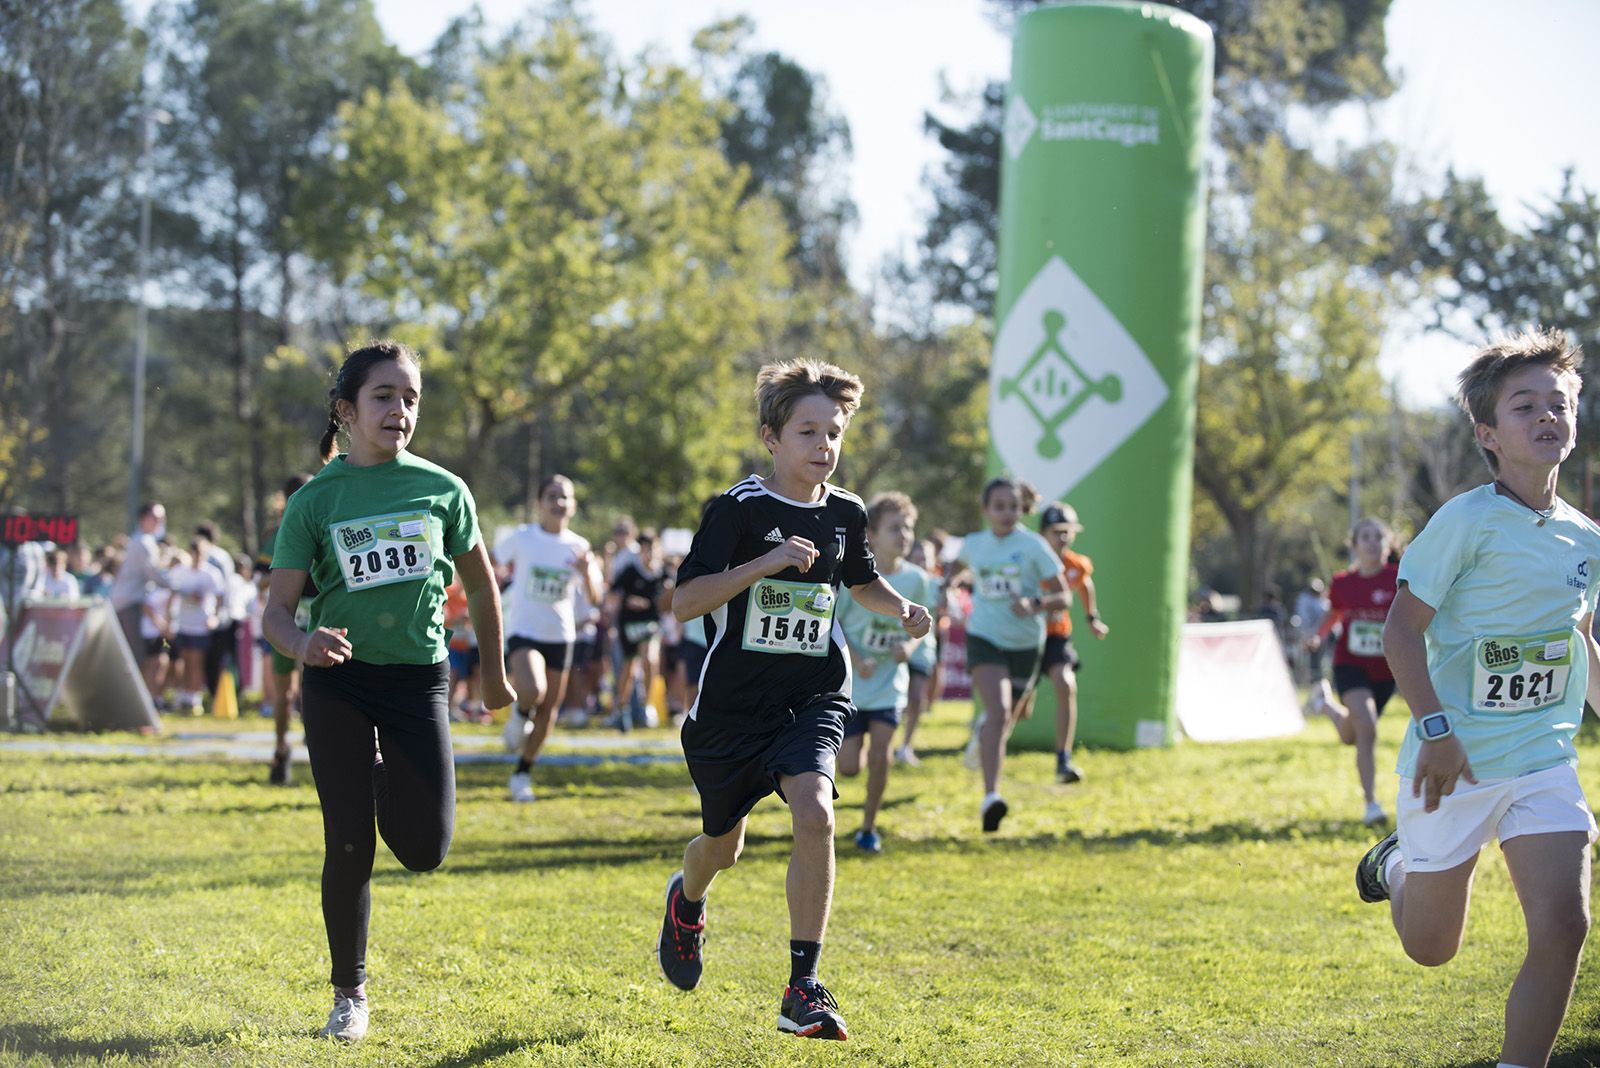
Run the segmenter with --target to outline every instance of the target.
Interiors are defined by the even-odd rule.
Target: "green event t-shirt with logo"
[[[1041,582],[1063,572],[1062,561],[1040,534],[1019,525],[1001,539],[988,530],[975,532],[964,539],[959,556],[973,571],[973,607],[967,623],[967,633],[980,637],[1002,650],[1024,650],[1043,646],[1046,619],[1041,613],[1021,618],[1012,612],[1011,605],[1018,596],[1039,597]]]
[[[1407,548],[1399,566],[1399,583],[1436,612],[1425,634],[1430,679],[1478,780],[1509,778],[1577,761],[1573,740],[1583,714],[1589,663],[1579,620],[1595,610],[1600,564],[1600,527],[1560,499],[1548,519],[1496,491],[1492,483],[1463,493],[1444,504]],[[1413,776],[1420,743],[1414,730],[1407,730],[1395,770],[1404,777]]]
[[[841,591],[836,612],[836,619],[857,659],[873,661],[876,666],[870,676],[856,671],[851,674],[851,700],[858,709],[867,711],[899,709],[906,705],[909,689],[909,663],[896,663],[893,657],[894,649],[910,640],[898,616],[884,615],[865,609],[846,588]],[[933,580],[926,571],[903,560],[895,573],[879,572],[887,583],[909,601],[927,607],[934,594]],[[930,639],[917,639],[917,645]]]
[[[308,570],[318,591],[311,604],[311,625],[347,629],[354,659],[370,664],[434,664],[447,656],[447,631],[442,620],[445,592],[454,574],[453,558],[473,549],[479,537],[473,499],[464,482],[448,470],[403,451],[393,460],[373,466],[354,466],[338,455],[288,500],[274,549],[273,568]]]

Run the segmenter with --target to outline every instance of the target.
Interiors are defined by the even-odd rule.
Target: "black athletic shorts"
[[[1373,695],[1377,715],[1381,716],[1387,703],[1394,693],[1395,683],[1393,679],[1379,680],[1372,680],[1366,670],[1361,666],[1350,664],[1334,664],[1333,669],[1333,682],[1335,691],[1341,698],[1349,691],[1359,689],[1368,689]]]
[[[902,709],[892,708],[858,709],[845,725],[844,734],[846,738],[867,734],[871,723],[876,722],[887,724],[892,728],[898,727],[902,720]]]
[[[508,660],[512,653],[525,649],[538,653],[543,660],[547,671],[559,674],[568,672],[572,664],[574,647],[572,643],[563,644],[540,642],[520,636],[512,636],[506,642],[506,653]]]
[[[592,636],[588,638],[579,638],[573,645],[573,658],[572,665],[574,669],[582,669],[588,667],[596,658],[598,654],[598,639]]]
[[[1076,671],[1079,665],[1079,659],[1076,653],[1070,636],[1046,636],[1041,667],[1046,670],[1065,663],[1069,671]]]
[[[783,797],[779,782],[780,776],[816,772],[836,781],[836,760],[847,722],[854,716],[853,706],[842,692],[819,695],[791,713],[791,718],[766,731],[747,733],[686,719],[680,733],[687,765],[700,796],[703,832],[713,837],[728,833],[769,793]]]
[[[617,636],[624,659],[635,657],[648,650],[650,644],[659,638],[661,629],[659,622],[652,620],[622,622],[617,629]]]

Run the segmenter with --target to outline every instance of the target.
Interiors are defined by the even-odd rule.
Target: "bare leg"
[[[1506,1005],[1506,1034],[1500,1060],[1520,1065],[1543,1066],[1547,1063],[1570,1000],[1582,949],[1589,927],[1590,862],[1587,835],[1581,831],[1519,836],[1502,843],[1506,863],[1524,910],[1528,942],[1525,960],[1512,986]]]
[[[881,806],[889,774],[890,752],[894,730],[891,724],[874,721],[869,724],[870,744],[867,755],[866,797],[864,803],[862,829],[869,832],[875,829],[876,816]]]
[[[914,734],[924,712],[930,706],[933,690],[932,677],[913,673],[910,677],[909,683],[908,700],[904,720],[904,729],[901,744],[901,757],[907,763],[914,766],[920,763],[916,758],[913,743]],[[937,666],[934,670],[934,676],[938,671]]]
[[[1372,692],[1365,688],[1358,688],[1342,693],[1345,712],[1344,721],[1353,737],[1358,778],[1366,801],[1370,804],[1376,802],[1374,749],[1377,729],[1377,714],[1375,702]],[[1346,731],[1341,728],[1341,740]]]
[[[836,771],[842,777],[853,777],[860,773],[864,734],[851,734],[844,737],[836,761]]]
[[[791,939],[820,942],[825,932],[834,882],[834,815],[832,803],[832,782],[819,772],[807,772],[797,775],[783,776],[780,781],[791,812],[794,841],[786,882],[791,924]]]
[[[982,664],[972,668],[973,683],[986,710],[980,732],[980,755],[985,795],[997,792],[1004,761],[1004,744],[1009,725],[1008,721],[1010,694],[1010,684],[1004,665]]]
[[[568,672],[560,672],[550,679],[541,694],[533,721],[533,727],[525,740],[520,756],[530,761],[536,761],[553,730],[565,694]]]
[[[1477,859],[1476,855],[1447,871],[1407,873],[1401,865],[1395,868],[1389,882],[1391,918],[1407,954],[1417,963],[1431,967],[1442,965],[1454,957],[1461,946]]]
[[[1070,752],[1074,741],[1076,722],[1076,687],[1075,674],[1065,663],[1050,667],[1048,674],[1056,699],[1056,744],[1058,752]]]
[[[742,818],[734,829],[722,835],[713,837],[702,834],[691,840],[685,851],[683,865],[684,877],[683,896],[690,901],[699,901],[705,898],[712,882],[719,872],[732,867],[743,850],[746,821]]]

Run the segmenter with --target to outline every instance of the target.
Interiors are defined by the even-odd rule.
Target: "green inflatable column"
[[[1037,8],[1019,18],[1002,148],[997,326],[990,386],[990,468],[1027,479],[1045,496],[1073,504],[1086,527],[1075,547],[1092,558],[1101,614],[1113,630],[1104,642],[1094,640],[1075,605],[1074,643],[1080,655],[1078,739],[1119,749],[1172,742],[1178,647],[1186,600],[1195,388],[1205,224],[1202,176],[1211,96],[1213,39],[1204,22],[1163,4],[1096,0]],[[1017,728],[1014,740],[1024,748],[1053,748],[1055,713],[1051,687],[1042,684],[1036,713]]]

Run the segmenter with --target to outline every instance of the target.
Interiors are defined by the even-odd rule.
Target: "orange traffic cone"
[[[223,670],[220,674],[219,684],[213,701],[213,715],[219,719],[237,719],[239,714],[235,685],[231,671]]]

